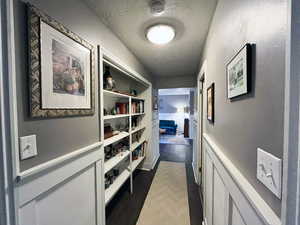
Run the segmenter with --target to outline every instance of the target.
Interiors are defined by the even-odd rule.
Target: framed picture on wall
[[[55,117],[78,116],[93,115],[95,110],[94,107],[94,53],[93,46],[88,43],[58,22],[43,13],[33,6],[28,3],[29,19],[28,23],[29,27],[29,57],[30,103],[31,117]]]
[[[229,99],[232,99],[239,96],[244,95],[249,93],[251,88],[251,46],[250,44],[246,44],[231,60],[227,65],[226,71],[227,75],[227,95]]]
[[[209,122],[214,123],[214,112],[215,114],[214,102],[215,100],[214,99],[215,95],[214,97],[214,92],[215,86],[213,82],[211,85],[211,86],[208,87],[207,92],[207,117],[208,121],[211,121]]]

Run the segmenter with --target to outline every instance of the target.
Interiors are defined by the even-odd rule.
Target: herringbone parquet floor
[[[158,168],[152,184],[151,185],[150,189],[138,220],[137,225],[190,225],[189,207],[188,198],[186,176],[186,172],[185,163],[169,162],[161,161]]]

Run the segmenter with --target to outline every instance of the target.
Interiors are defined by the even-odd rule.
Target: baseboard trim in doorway
[[[149,171],[154,169],[160,157],[160,154],[158,154],[156,158],[150,163],[149,162],[145,162],[142,167],[141,170]]]
[[[194,178],[196,184],[199,185],[196,172],[195,170],[195,166],[193,162],[192,165],[192,166]]]

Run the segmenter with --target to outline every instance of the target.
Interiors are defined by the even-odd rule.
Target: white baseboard
[[[195,183],[199,185],[197,177],[197,171],[195,171],[195,166],[193,162],[192,164],[193,172]]]
[[[153,170],[157,163],[159,159],[160,155],[159,153],[153,161],[149,163],[150,162],[146,162],[144,163],[142,168],[140,169],[148,171]]]

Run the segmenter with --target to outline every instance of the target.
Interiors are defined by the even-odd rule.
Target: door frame
[[[287,13],[287,29],[286,52],[285,90],[284,135],[283,171],[282,204],[282,209],[281,216],[283,225],[298,225],[300,222],[300,108],[300,66],[299,62],[300,50],[300,4],[299,0],[288,0]]]
[[[16,67],[15,60],[14,28],[13,1],[9,0],[0,0],[0,19],[1,17],[0,26],[0,182],[0,210],[1,216],[4,215],[0,220],[1,224],[8,225],[17,225],[17,211],[15,211],[15,203],[16,191],[14,186],[18,165],[17,157],[19,156],[18,151],[17,107],[16,102],[17,102],[16,93],[16,76],[15,71]]]
[[[203,129],[204,121],[203,117],[204,109],[204,97],[203,99],[204,93],[203,91],[204,87],[204,83],[207,66],[207,61],[205,60],[202,65],[199,73],[197,77],[197,90],[196,88],[198,98],[197,101],[197,107],[198,111],[197,118],[198,123],[197,126],[197,142],[198,149],[197,147],[198,167],[198,180],[200,188],[200,194],[203,200],[203,194],[204,188],[203,190],[204,180],[204,165],[203,138]],[[200,161],[200,166],[199,164]]]

